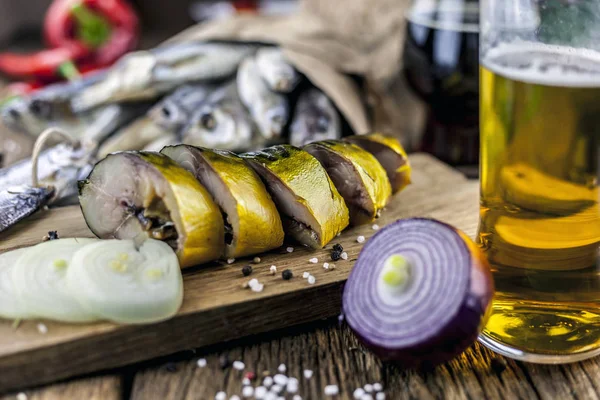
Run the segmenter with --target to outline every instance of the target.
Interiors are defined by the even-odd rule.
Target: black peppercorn
[[[247,265],[242,268],[242,274],[245,276],[250,276],[248,275],[252,274],[253,270],[252,266],[248,265]]]
[[[282,272],[282,278],[285,280],[290,280],[293,276],[293,274],[291,270],[289,269],[287,269]]]
[[[338,243],[339,244],[334,244],[333,246],[333,250],[338,252],[340,253],[344,251],[342,250],[344,250],[342,245]]]
[[[333,250],[331,253],[331,258],[333,261],[337,261],[341,259],[341,251]]]
[[[224,370],[225,369],[227,369],[230,365],[229,359],[228,358],[226,354],[224,354],[220,356],[219,361],[220,368]]]

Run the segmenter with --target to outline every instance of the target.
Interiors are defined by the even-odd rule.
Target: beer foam
[[[600,52],[584,49],[579,49],[565,46],[549,45],[531,42],[521,42],[504,44],[489,50],[482,58],[481,65],[499,75],[513,80],[542,85],[553,86],[592,88],[600,87]]]

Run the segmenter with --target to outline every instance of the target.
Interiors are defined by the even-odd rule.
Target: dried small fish
[[[160,47],[147,51],[138,51],[125,56],[109,70],[105,78],[95,84],[85,88],[72,99],[72,105],[75,110],[86,110],[104,104],[145,99],[153,99],[176,88],[188,82],[217,80],[222,79],[234,74],[240,62],[247,56],[255,51],[256,46],[241,44],[209,43],[180,43],[172,45]]]
[[[189,123],[183,130],[181,134],[182,142],[190,145],[235,151],[247,151],[255,149],[264,144],[264,139],[258,134],[252,119],[238,97],[237,86],[235,81],[221,88],[209,96],[207,100],[192,117]]]
[[[54,193],[53,188],[22,186],[16,186],[8,189],[0,190],[0,232],[4,231],[18,222],[22,220],[48,204]]]
[[[287,122],[289,117],[289,105],[286,97],[270,90],[260,75],[259,70],[254,57],[247,57],[240,65],[237,76],[238,88],[238,92],[242,103],[246,106],[259,129],[260,133],[265,139],[269,140],[280,137]]]
[[[185,85],[178,88],[171,94],[167,96],[148,111],[148,116],[159,126],[169,133],[176,133],[183,128],[188,121],[191,115],[207,98],[217,87],[213,84],[197,84],[193,85]]]
[[[340,117],[335,107],[329,98],[321,91],[315,88],[312,88],[301,94],[298,100],[290,129],[290,143],[295,146],[303,146],[314,141],[327,140],[333,140],[341,138],[341,124]]]
[[[271,90],[282,93],[289,93],[295,88],[300,81],[301,77],[299,73],[285,58],[281,49],[274,47],[264,47],[257,51],[256,57],[256,61],[260,74]]]

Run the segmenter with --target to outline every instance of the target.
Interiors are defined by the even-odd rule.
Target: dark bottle
[[[423,2],[415,0],[407,15],[406,40],[403,57],[404,73],[409,85],[427,105],[427,121],[418,150],[428,152],[453,165],[474,165],[478,163],[479,145],[479,7],[478,1],[454,0],[449,2],[428,0]]]

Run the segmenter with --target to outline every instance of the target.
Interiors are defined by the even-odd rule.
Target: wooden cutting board
[[[145,326],[121,326],[108,323],[77,325],[43,321],[49,330],[44,335],[38,331],[38,321],[23,321],[15,328],[12,321],[0,320],[0,392],[34,386],[65,378],[124,365],[184,350],[231,340],[250,335],[335,316],[340,313],[342,287],[363,245],[356,242],[357,236],[364,235],[367,239],[375,233],[371,225],[348,229],[323,250],[315,251],[296,246],[292,254],[285,251],[286,245],[280,250],[261,255],[262,262],[254,266],[253,277],[265,284],[263,293],[255,293],[241,286],[250,279],[242,276],[241,269],[249,260],[239,260],[232,265],[212,264],[184,272],[185,296],[183,305],[178,315],[169,321]],[[413,184],[395,197],[377,222],[382,227],[400,218],[418,216],[437,218],[456,226],[471,236],[475,234],[478,217],[478,184],[428,155],[417,154],[410,157],[413,167]],[[92,237],[77,206],[43,212],[0,235],[0,252],[38,243],[48,230],[57,230],[62,237]],[[333,243],[342,244],[350,259],[335,262],[336,270],[324,270],[321,265],[326,261],[332,263],[329,254]],[[287,268],[293,270],[294,278],[289,281],[282,280],[280,272]],[[316,277],[316,283],[310,286],[301,274],[306,270]],[[273,277],[269,272],[270,265],[276,265],[279,272]],[[311,264],[308,260],[314,257],[319,259],[319,264]]]

